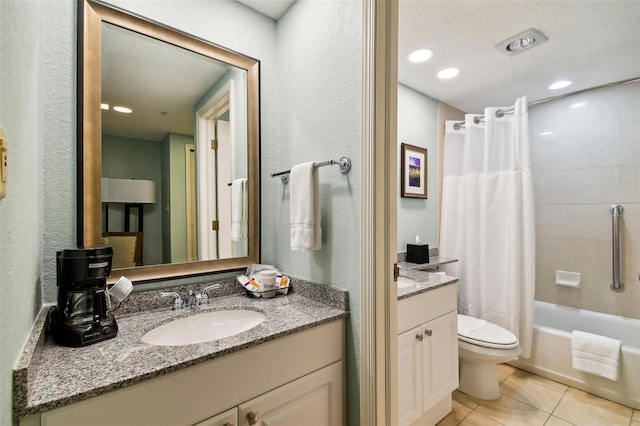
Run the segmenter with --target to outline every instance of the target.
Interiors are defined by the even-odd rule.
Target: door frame
[[[397,289],[393,278],[394,266],[397,261],[397,98],[398,0],[366,0],[363,7],[363,127],[361,194],[361,325],[360,410],[361,424],[374,425],[397,425],[398,412],[397,393]]]
[[[185,162],[186,214],[187,255],[187,261],[193,261],[198,259],[197,252],[197,228],[196,199],[195,190],[196,192],[195,175],[196,166],[195,163],[195,144],[185,144]]]
[[[217,200],[218,196],[217,187],[216,151],[211,149],[210,139],[216,139],[215,130],[215,121],[225,111],[229,110],[230,134],[230,142],[233,147],[235,140],[233,128],[234,118],[233,102],[234,96],[234,79],[229,79],[205,104],[196,111],[196,149],[197,193],[198,254],[201,260],[219,259],[217,235],[212,234],[211,221],[218,220],[217,207]],[[209,195],[215,193],[215,198]]]

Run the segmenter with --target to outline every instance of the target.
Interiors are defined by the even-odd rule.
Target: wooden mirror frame
[[[154,265],[117,269],[112,273],[113,281],[121,275],[125,275],[134,282],[149,281],[205,274],[242,268],[260,261],[260,163],[259,96],[259,61],[180,31],[124,11],[96,0],[79,0],[78,5],[78,47],[77,94],[78,102],[77,133],[77,247],[97,247],[101,245],[102,212],[101,203],[102,153],[101,94],[101,23],[106,22],[246,70],[247,77],[248,203],[248,255],[244,257]]]

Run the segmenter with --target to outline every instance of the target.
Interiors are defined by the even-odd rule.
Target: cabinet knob
[[[417,334],[416,337],[417,340],[419,341],[423,341],[423,335],[421,334]]]
[[[250,425],[256,424],[259,420],[259,414],[256,412],[252,411],[247,414],[247,418]]]
[[[431,329],[427,329],[425,332],[425,335],[430,336],[428,337],[432,336],[432,331]]]

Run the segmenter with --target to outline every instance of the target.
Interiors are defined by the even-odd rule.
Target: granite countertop
[[[416,269],[406,269],[401,266],[400,275],[411,279],[415,281],[413,285],[398,287],[397,292],[397,296],[398,300],[404,299],[409,297],[445,286],[453,284],[458,282],[458,278],[446,275],[442,272],[435,273]]]
[[[295,279],[291,281],[295,293],[271,299],[253,299],[243,294],[232,294],[211,298],[209,304],[175,311],[165,307],[129,313],[117,317],[119,332],[115,338],[80,348],[62,347],[46,339],[44,329],[48,306],[42,309],[13,372],[14,400],[14,415],[19,417],[52,409],[75,402],[223,356],[312,327],[348,316],[348,302],[346,290],[315,283],[301,282]],[[266,320],[252,329],[227,338],[204,343],[170,347],[149,345],[139,340],[149,330],[177,318],[204,312],[231,308],[255,310],[266,314]],[[158,298],[156,291],[146,297]],[[137,299],[145,297],[138,294]]]
[[[400,258],[398,264],[402,270],[425,270],[425,271],[438,269],[440,265],[457,262],[459,259],[451,258],[447,258],[439,256],[429,256],[429,263],[420,264],[407,262],[405,261],[406,257],[405,255],[404,257]]]

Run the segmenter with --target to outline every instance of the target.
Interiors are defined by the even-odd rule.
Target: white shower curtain
[[[444,148],[442,211],[440,247],[440,256],[460,259],[458,263],[448,266],[448,273],[459,277],[458,312],[493,322],[513,332],[519,339],[523,357],[529,358],[531,349],[535,271],[535,244],[533,188],[529,154],[527,99],[523,97],[516,100],[513,113],[498,119],[495,114],[500,108],[485,108],[484,123],[474,124],[474,115],[468,114],[465,118],[465,129],[454,130],[454,121],[447,121]]]

